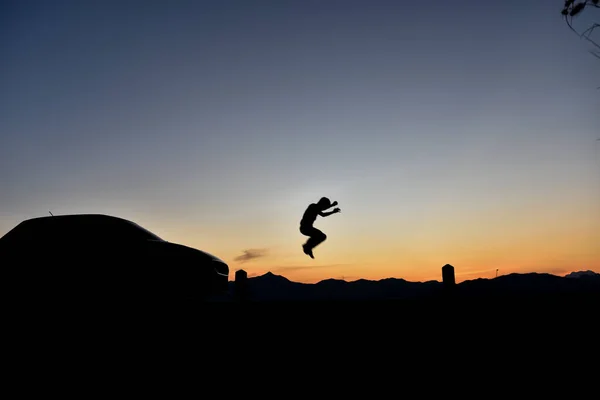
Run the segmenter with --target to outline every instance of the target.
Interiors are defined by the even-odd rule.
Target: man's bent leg
[[[312,249],[320,244],[324,241],[325,241],[327,237],[323,232],[316,228],[312,228],[311,232],[310,233],[310,238],[307,240],[306,245],[307,247]]]

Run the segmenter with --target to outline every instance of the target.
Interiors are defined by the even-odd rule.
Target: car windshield
[[[164,240],[157,235],[144,228],[134,222],[126,221],[135,229],[136,233],[140,239],[149,240],[156,240],[161,241]]]
[[[162,239],[148,230],[133,222],[124,219],[116,218],[99,218],[81,219],[74,224],[74,229],[86,234],[88,237],[100,240],[133,241],[156,240],[161,241]]]

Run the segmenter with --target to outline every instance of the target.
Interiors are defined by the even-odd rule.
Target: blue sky
[[[384,257],[381,266],[403,258],[393,251],[404,243],[426,243],[440,249],[439,234],[468,221],[482,221],[483,216],[504,215],[490,226],[469,225],[469,235],[480,237],[479,230],[493,231],[490,241],[521,229],[529,239],[541,233],[522,225],[524,216],[541,213],[536,224],[557,223],[578,233],[585,229],[584,247],[566,253],[594,255],[591,243],[600,239],[600,90],[600,61],[587,53],[588,47],[561,22],[561,1],[447,2],[347,1],[21,1],[2,1],[0,17],[0,235],[23,219],[52,213],[99,212],[128,217],[167,238],[216,252],[229,261],[249,247],[281,249],[268,265],[303,262],[292,257],[302,240],[296,228],[304,206],[324,195],[339,201],[344,213],[323,224],[338,242],[323,244],[329,262],[370,259],[347,251],[349,246]],[[438,270],[437,259],[429,262],[422,252],[403,261]]]

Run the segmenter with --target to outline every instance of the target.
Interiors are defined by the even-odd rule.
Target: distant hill
[[[441,295],[444,289],[443,285],[440,281],[412,282],[401,279],[391,278],[374,281],[362,279],[350,282],[333,279],[328,279],[312,284],[294,282],[284,277],[268,272],[267,274],[247,279],[250,298],[256,301],[312,301],[333,300],[354,301],[404,299],[417,299]],[[500,296],[558,294],[600,294],[600,274],[590,271],[580,271],[571,273],[564,277],[543,273],[532,273],[503,275],[492,279],[478,279],[461,282],[455,286],[453,291],[460,297]],[[234,282],[230,282],[230,289],[233,294],[235,286]]]
[[[590,270],[585,270],[587,271],[582,271],[572,272],[564,276],[567,278],[577,278],[584,277],[599,278],[600,274]]]

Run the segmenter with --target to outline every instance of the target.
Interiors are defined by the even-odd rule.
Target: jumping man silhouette
[[[320,230],[313,226],[317,216],[325,217],[342,211],[338,208],[328,212],[324,211],[339,204],[337,201],[332,202],[326,197],[322,197],[317,203],[313,203],[308,206],[304,213],[300,223],[300,233],[310,238],[302,245],[304,253],[314,259],[313,249],[321,243],[326,240],[327,236]]]

